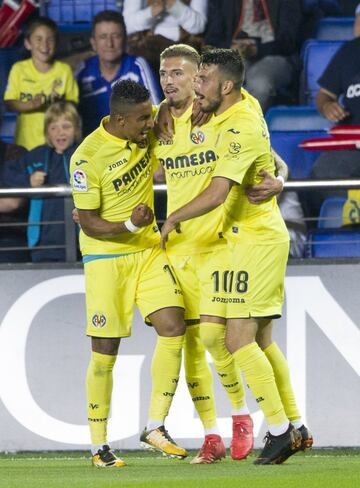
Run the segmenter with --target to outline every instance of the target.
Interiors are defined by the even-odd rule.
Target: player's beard
[[[213,113],[217,111],[220,106],[222,102],[221,89],[220,85],[218,88],[217,94],[213,97],[212,98],[207,100],[208,103],[205,106],[201,104],[202,110],[203,112],[208,113]]]

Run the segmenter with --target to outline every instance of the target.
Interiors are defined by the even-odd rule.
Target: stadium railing
[[[34,197],[51,198],[56,197],[64,199],[64,207],[65,221],[56,223],[65,225],[65,245],[54,247],[65,248],[66,254],[66,263],[73,263],[77,261],[77,243],[76,230],[72,218],[72,211],[74,207],[70,185],[61,185],[61,186],[42,188],[43,189],[33,188],[26,189],[20,188],[0,188],[0,198],[19,197],[29,198]],[[284,191],[314,191],[319,190],[360,189],[360,179],[343,179],[341,180],[292,180],[285,183],[284,187]],[[166,184],[154,184],[155,192],[166,192]],[[10,248],[0,247],[0,252],[12,250],[24,251],[29,249],[28,247]],[[355,230],[353,234],[356,243],[360,250],[360,233]],[[308,235],[310,240],[306,243],[308,247],[312,245],[314,240],[314,231],[310,231]],[[343,232],[344,228],[331,228],[326,230],[331,233]],[[315,257],[320,255],[310,250],[304,257]],[[304,218],[304,222],[314,221],[318,220],[318,216],[311,218]],[[353,244],[351,229],[348,235],[349,242]],[[1,233],[7,225],[5,222],[0,225]],[[27,222],[16,224],[17,225],[28,226]],[[327,252],[326,257],[331,257],[331,253]],[[40,225],[46,225],[46,222],[41,222]],[[336,245],[338,240],[332,239]],[[334,217],[325,217],[331,219]],[[323,230],[319,229],[321,234]],[[355,256],[360,256],[360,253]]]

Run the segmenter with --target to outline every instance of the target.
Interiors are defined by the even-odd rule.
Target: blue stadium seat
[[[325,229],[331,228],[333,229],[342,227],[343,223],[343,208],[346,198],[342,197],[329,197],[324,200],[321,206],[319,216],[318,224],[318,228]]]
[[[311,40],[306,42],[303,51],[304,89],[303,87],[304,92],[303,97],[306,104],[310,105],[314,105],[317,92],[318,92],[319,88],[317,81],[323,73],[329,62],[337,51],[343,45],[344,41],[327,41]]]
[[[317,27],[315,38],[318,40],[333,41],[338,40],[345,41],[353,39],[354,35],[353,31],[354,23],[354,17],[326,17],[321,19]]]
[[[312,231],[308,234],[307,257],[320,258],[356,257],[360,257],[360,230],[355,230],[351,228],[345,229],[320,229]]]
[[[115,10],[122,11],[122,2],[118,0],[50,0],[42,3],[41,13],[51,18],[55,21],[59,23],[91,22],[93,17],[99,12],[105,10]]]
[[[16,124],[16,115],[15,113],[5,112],[2,116],[2,123],[0,129],[0,138],[5,142],[9,143],[13,143],[14,141],[15,130]]]
[[[271,131],[270,134],[271,144],[274,149],[285,161],[289,167],[290,173],[292,179],[304,179],[308,178],[312,169],[314,162],[320,154],[320,151],[307,151],[298,147],[298,144],[305,139],[311,138],[324,137],[328,133],[325,131]]]
[[[335,125],[323,117],[322,117],[314,107],[308,106],[276,106],[270,108],[266,113],[266,121],[270,131],[285,131],[324,130]]]

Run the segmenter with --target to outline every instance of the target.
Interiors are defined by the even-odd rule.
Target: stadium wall
[[[0,451],[85,449],[88,445],[89,437],[86,419],[85,377],[90,351],[90,340],[84,335],[85,321],[84,282],[81,267],[26,268],[4,267],[0,270]],[[288,267],[286,282],[286,299],[283,318],[278,321],[275,328],[276,339],[287,355],[290,364],[294,386],[308,425],[313,431],[317,446],[360,446],[360,418],[358,411],[360,400],[360,330],[359,285],[360,263],[339,264],[295,264]],[[139,444],[138,437],[146,422],[151,383],[150,374],[151,355],[156,339],[154,331],[143,323],[136,310],[132,337],[122,342],[114,376],[113,410],[109,428],[109,439],[114,447],[126,449],[137,449]],[[194,448],[201,444],[202,428],[189,397],[183,375],[167,423],[170,434],[185,447]],[[214,380],[220,428],[228,444],[231,433],[230,407],[216,375]],[[256,446],[261,446],[265,428],[262,415],[249,394],[249,403],[255,422]]]

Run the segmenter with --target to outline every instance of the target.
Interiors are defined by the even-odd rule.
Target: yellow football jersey
[[[153,155],[165,170],[167,187],[167,209],[168,215],[177,209],[183,206],[203,191],[209,184],[215,169],[217,158],[215,151],[215,143],[216,137],[213,126],[209,123],[201,127],[192,128],[191,121],[192,106],[180,117],[174,117],[174,137],[170,144],[158,140],[154,142],[152,149]],[[222,234],[222,208],[220,207],[205,215],[182,223],[180,233],[174,232],[170,234],[167,249],[167,253],[181,255],[205,252],[225,244]]]
[[[242,100],[235,104],[218,116],[213,116],[212,120],[217,134],[215,148],[219,158],[213,176],[219,176],[227,178],[235,182],[224,205],[224,219],[223,228],[225,237],[230,240],[241,242],[254,242],[264,244],[288,241],[288,233],[277,204],[276,197],[257,205],[251,204],[246,197],[245,190],[247,186],[260,183],[262,179],[257,173],[263,169],[274,175],[275,169],[275,163],[271,150],[268,130],[258,103],[253,97],[242,89]]]
[[[4,96],[4,100],[11,100],[30,101],[37,95],[41,95],[45,101],[49,99],[51,93],[55,91],[65,99],[69,101],[78,102],[78,86],[69,65],[59,61],[55,61],[49,71],[45,73],[39,72],[35,67],[31,58],[27,60],[18,62],[14,64],[10,72],[7,87]],[[18,115],[16,129],[15,142],[30,150],[37,146],[45,143],[44,130],[44,112],[20,113]]]
[[[127,140],[120,139],[108,133],[103,125],[109,117],[105,117],[99,127],[85,139],[72,156],[70,166],[71,183],[76,208],[86,210],[99,209],[99,214],[102,218],[111,222],[126,221],[131,215],[133,209],[140,203],[144,203],[153,209],[153,189],[152,185],[153,169],[148,147],[141,147]],[[153,224],[142,228],[138,233],[125,232],[111,238],[92,238],[80,231],[80,246],[83,255],[96,254],[118,254],[134,252],[149,248],[159,243],[159,234],[155,219]]]

